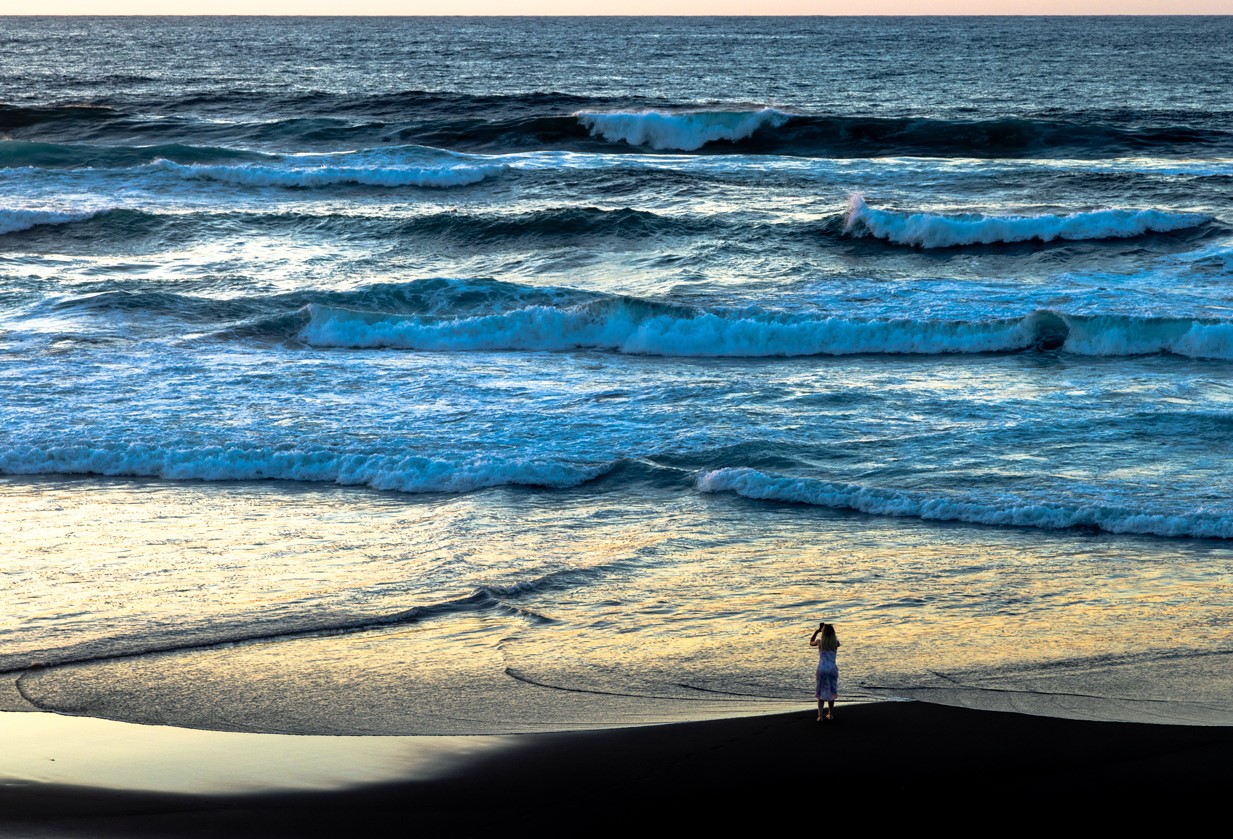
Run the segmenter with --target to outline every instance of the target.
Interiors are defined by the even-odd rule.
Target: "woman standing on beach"
[[[836,660],[836,653],[840,644],[833,624],[822,622],[814,632],[810,640],[810,645],[818,648],[819,654],[816,675],[816,696],[818,704],[818,722],[833,720],[834,703],[837,697],[837,689],[839,672]],[[824,703],[829,705],[824,717]]]

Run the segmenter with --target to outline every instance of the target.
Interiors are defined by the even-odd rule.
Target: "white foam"
[[[26,230],[41,225],[55,225],[75,222],[89,219],[99,211],[82,211],[72,212],[45,210],[19,209],[0,209],[0,235]]]
[[[591,134],[612,142],[620,142],[662,150],[694,151],[711,142],[720,141],[735,141],[747,138],[761,128],[783,126],[792,116],[771,107],[755,111],[733,112],[665,112],[659,111],[600,113],[582,112],[575,114],[579,121]]]
[[[411,493],[462,492],[501,485],[521,485],[563,488],[577,485],[603,474],[606,467],[576,466],[549,461],[477,457],[468,461],[452,462],[411,455],[351,454],[329,449],[296,449],[238,445],[183,448],[117,442],[74,445],[12,445],[0,454],[0,474],[82,474],[148,477],[176,480],[245,481],[270,479],[329,483]]]
[[[184,165],[161,159],[151,163],[151,167],[187,178],[205,179],[246,186],[317,187],[346,184],[383,187],[407,187],[444,188],[474,184],[505,171],[508,167],[502,164],[477,164],[467,163],[443,166],[353,165],[321,165],[290,167],[260,164],[226,165]]]
[[[923,493],[768,474],[749,468],[724,468],[700,474],[695,485],[703,492],[732,492],[753,499],[793,502],[881,515],[1004,526],[1062,529],[1077,527],[1095,528],[1112,533],[1205,538],[1233,538],[1233,514],[1216,512],[1170,513],[1128,510],[1091,504],[1042,503],[1001,496],[988,499],[969,499],[927,495]]]
[[[868,206],[863,195],[858,193],[849,198],[844,230],[858,235],[869,235],[898,244],[930,248],[952,247],[964,245],[1064,240],[1090,240],[1133,237],[1151,233],[1169,232],[1201,226],[1213,220],[1211,216],[1195,213],[1184,213],[1155,210],[1106,209],[1062,215],[1048,214],[1029,216],[989,216],[978,214],[948,214],[914,213],[876,209]]]

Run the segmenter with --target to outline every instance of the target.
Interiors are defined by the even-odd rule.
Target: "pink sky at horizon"
[[[834,0],[623,0],[618,11],[599,14],[652,15],[946,15],[965,14],[988,15],[1181,14],[1233,14],[1233,0],[995,0],[863,0],[859,3]],[[352,0],[344,5],[332,0],[161,0],[6,0],[0,14],[69,15],[141,14],[146,15],[254,15],[560,15],[595,15],[595,4],[586,0],[379,0]]]

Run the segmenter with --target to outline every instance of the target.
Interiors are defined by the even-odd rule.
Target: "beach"
[[[1233,412],[1232,17],[700,18],[170,17],[5,17],[0,66],[0,836],[289,836],[441,831],[456,833],[731,828],[733,815],[790,828],[800,818],[872,832],[889,820],[946,823],[999,807],[998,830],[1056,797],[1133,817],[1146,798],[1216,802],[1233,724]],[[814,627],[836,625],[842,706],[834,723],[813,723]]]
[[[925,818],[959,823],[1004,808],[1074,805],[1097,806],[1104,824],[1123,824],[1146,798],[1152,805],[1189,804],[1186,819],[1218,808],[1214,795],[1226,788],[1233,728],[1090,722],[965,709],[915,702],[840,705],[833,723],[817,724],[812,711],[626,729],[520,736],[478,751],[432,778],[399,779],[321,790],[178,794],[19,782],[7,777],[0,787],[0,829],[6,837],[236,836],[249,837],[337,836],[401,826],[474,835],[498,830],[505,835],[529,835],[545,831],[731,827],[735,821],[750,820],[768,829],[806,820],[817,807],[828,808],[827,822],[839,826],[908,825]],[[1078,825],[1093,816],[1076,813]]]

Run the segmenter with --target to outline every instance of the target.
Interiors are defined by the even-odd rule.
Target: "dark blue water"
[[[1233,346],[1232,18],[992,19],[10,19],[0,35],[0,458],[18,618],[4,633],[8,668],[46,659],[83,663],[38,676],[45,704],[137,716],[167,684],[156,656],[120,666],[109,656],[171,649],[207,668],[201,644],[262,639],[230,655],[285,654],[323,630],[371,645],[372,628],[499,623],[500,649],[476,641],[483,696],[497,696],[511,677],[536,694],[525,719],[479,730],[534,728],[590,720],[543,685],[626,695],[620,716],[690,714],[644,703],[693,701],[696,690],[776,700],[798,695],[793,627],[831,617],[874,648],[850,673],[866,693],[923,691],[941,669],[951,690],[1054,680],[1097,704],[1071,713],[1118,716],[1105,702],[1148,698],[1118,667],[1223,655],[1233,498],[1229,473]],[[432,717],[424,696],[453,696],[454,629],[423,631],[434,687],[418,691],[377,679],[361,700],[386,731],[478,730]],[[272,728],[291,700],[217,716],[183,684],[175,721],[218,727]],[[923,652],[902,637],[912,625],[929,625],[956,653]],[[1171,695],[1181,719],[1222,719],[1226,709]],[[66,550],[81,558],[60,588],[44,582]],[[1025,619],[1049,643],[1023,650],[1014,640]],[[226,683],[241,665],[223,656],[203,684]],[[296,730],[334,729],[302,707]],[[316,668],[356,655],[318,649]]]

